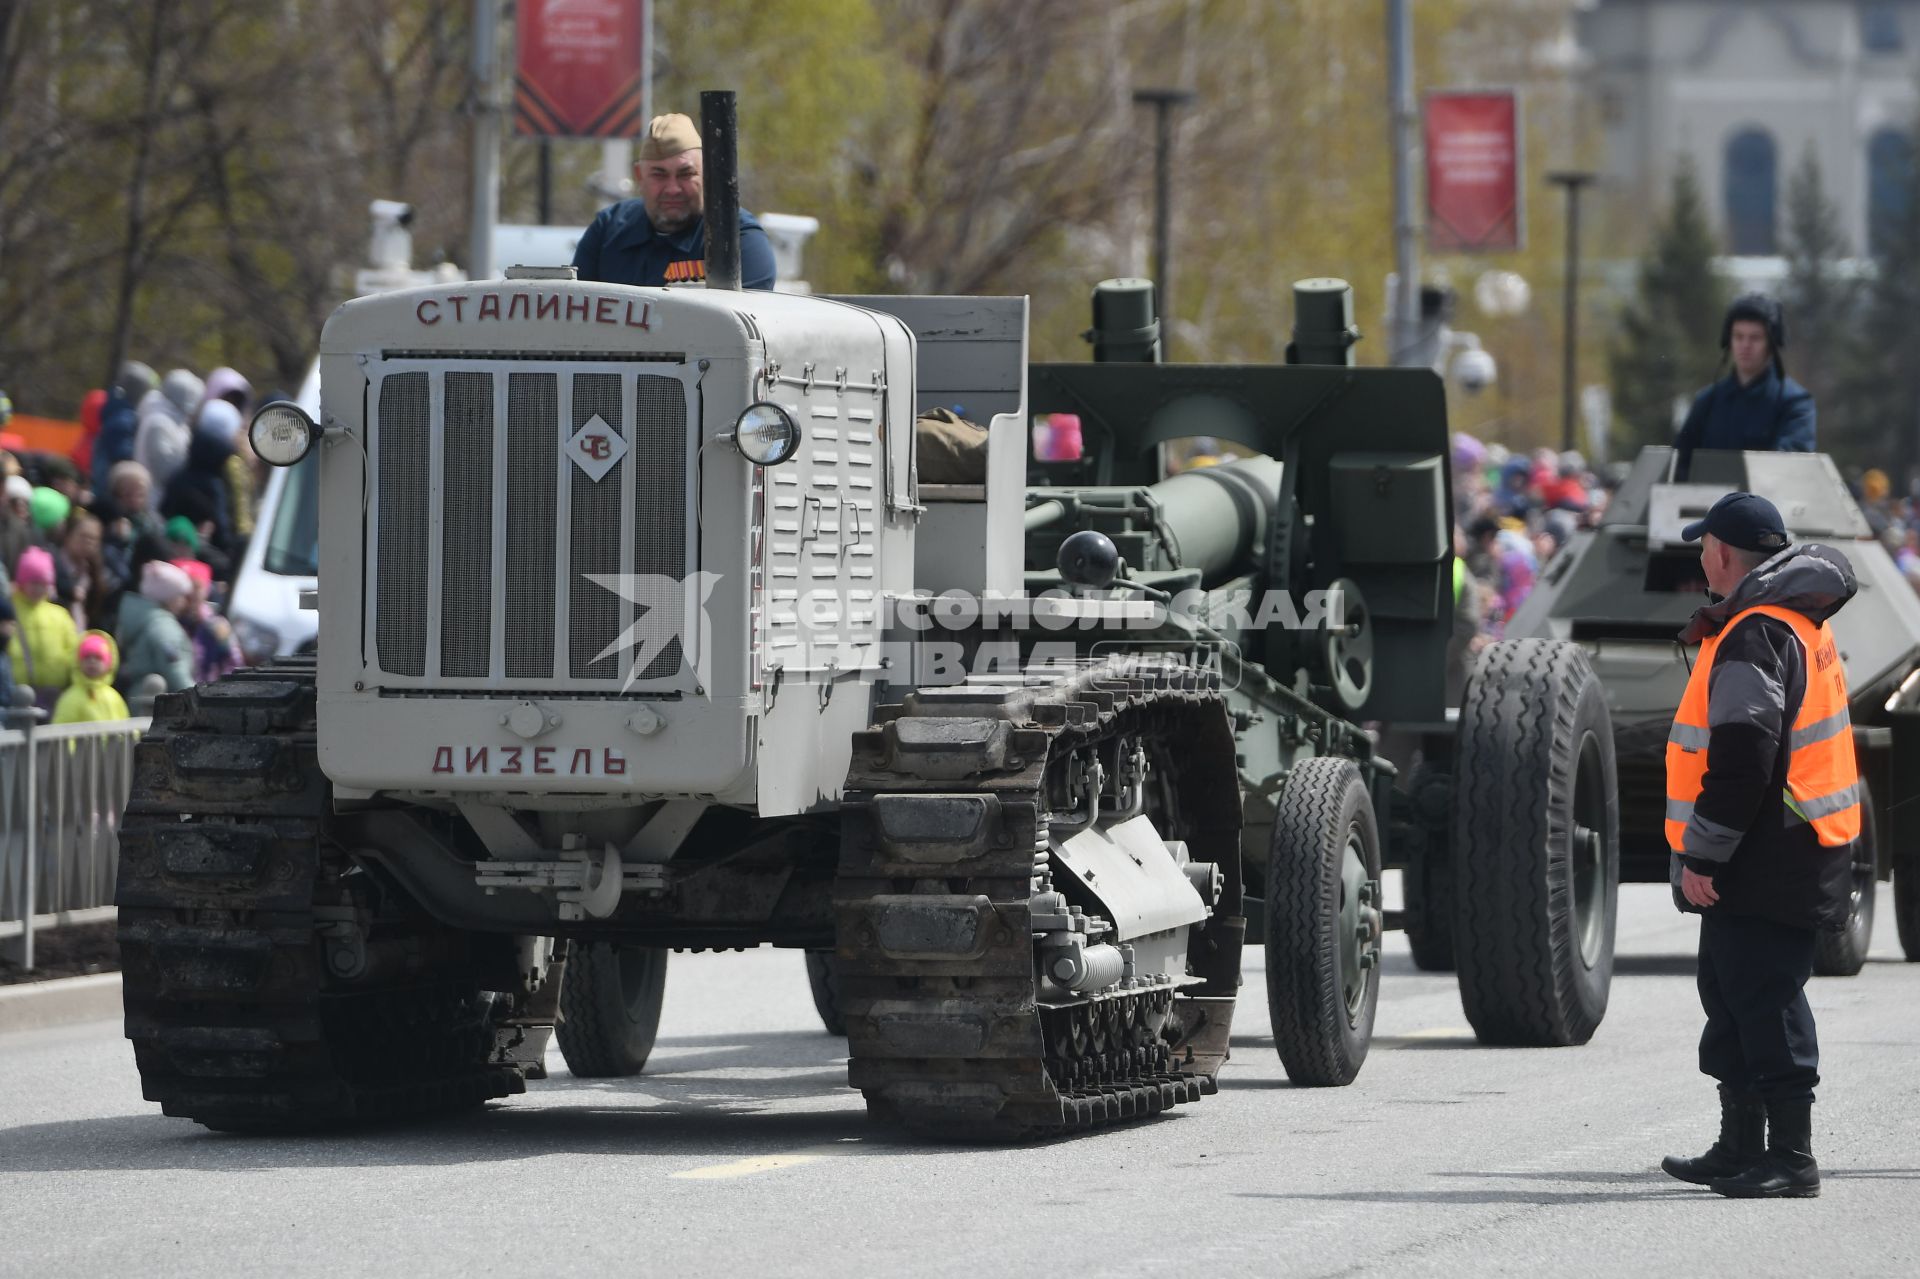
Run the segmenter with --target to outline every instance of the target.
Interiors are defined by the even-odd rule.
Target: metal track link
[[[315,757],[312,665],[293,662],[158,699],[151,727],[137,749],[132,794],[122,828],[117,893],[127,1035],[133,1044],[145,1096],[167,1112],[222,1129],[302,1130],[439,1112],[525,1091],[519,1070],[486,1062],[493,1040],[488,1001],[466,984],[419,977],[372,989],[333,988],[316,933],[315,896],[349,868],[345,856],[323,845],[328,793]]]
[[[835,889],[838,971],[851,1052],[850,1083],[864,1091],[874,1114],[929,1133],[968,1140],[1023,1139],[1142,1118],[1213,1093],[1240,976],[1239,802],[1230,725],[1216,683],[1205,673],[1171,663],[1143,665],[1136,660],[1089,665],[1041,687],[926,689],[881,712],[881,726],[857,736],[842,814],[842,859]],[[1036,869],[1046,867],[1047,780],[1071,753],[1119,735],[1149,740],[1178,800],[1180,828],[1162,835],[1187,840],[1195,857],[1231,868],[1219,910],[1190,950],[1190,966],[1206,983],[1178,995],[1163,986],[1064,1005],[1040,1002],[1029,907]]]

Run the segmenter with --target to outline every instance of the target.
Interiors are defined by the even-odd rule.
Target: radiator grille
[[[453,373],[445,376],[441,602],[441,675],[456,677],[479,677],[489,674],[492,598],[494,388],[492,378],[484,373]]]
[[[377,666],[394,677],[500,680],[509,684],[615,682],[627,676],[634,654],[622,641],[637,611],[616,587],[625,572],[684,579],[687,569],[687,402],[679,378],[612,367],[454,367],[431,371],[410,360],[380,377],[372,444],[378,468],[373,637]],[[597,415],[621,439],[623,456],[597,480],[572,458],[567,442]],[[673,676],[682,665],[677,641],[633,677],[649,681]]]
[[[398,374],[383,381],[379,404],[380,433],[378,443],[380,481],[376,643],[381,669],[400,675],[425,675],[430,508],[429,449],[431,430],[427,373]]]
[[[635,473],[634,571],[684,581],[687,572],[685,536],[673,537],[670,531],[687,527],[685,472],[686,402],[678,384],[658,376],[642,376],[638,379],[634,449],[629,461]],[[682,667],[682,647],[677,637],[658,653],[636,677],[644,679],[666,678]],[[676,624],[675,634],[685,633]]]
[[[629,606],[622,596],[590,579],[620,574],[622,533],[620,489],[607,481],[595,482],[582,468],[572,465],[570,504],[572,564],[570,603],[570,672],[574,678],[615,678],[621,657],[617,651],[596,662],[594,657],[612,646],[625,628],[622,618]],[[566,434],[570,437],[598,415],[631,445],[622,414],[621,378],[611,374],[580,374],[573,379],[572,409]]]
[[[558,376],[553,374],[509,373],[508,420],[506,578],[506,673],[513,678],[546,678],[552,675],[557,570],[556,557],[556,469],[559,463]]]

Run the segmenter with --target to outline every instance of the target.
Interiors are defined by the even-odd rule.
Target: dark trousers
[[[1769,1101],[1811,1101],[1819,1079],[1816,1027],[1803,989],[1813,970],[1815,932],[1757,917],[1721,914],[1710,909],[1702,914],[1697,982],[1707,1021],[1699,1045],[1700,1070],[1717,1079],[1731,1097]]]

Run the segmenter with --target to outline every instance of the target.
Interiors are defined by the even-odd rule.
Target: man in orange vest
[[[1720,1081],[1721,1136],[1702,1157],[1663,1159],[1667,1173],[1730,1197],[1813,1197],[1819,1193],[1819,1173],[1811,1148],[1811,1105],[1819,1077],[1815,1023],[1803,990],[1814,963],[1816,929],[1843,927],[1849,899],[1852,842],[1861,830],[1860,792],[1844,674],[1828,621],[1856,592],[1855,574],[1839,551],[1812,544],[1792,546],[1777,508],[1751,493],[1725,495],[1682,536],[1702,542],[1702,563],[1713,602],[1697,611],[1680,638],[1701,645],[1667,745],[1667,828],[1677,905],[1702,914],[1697,981],[1707,1020],[1698,1051],[1701,1071]]]

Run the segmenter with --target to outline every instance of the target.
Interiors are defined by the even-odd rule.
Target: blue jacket
[[[577,245],[573,261],[581,280],[656,287],[671,282],[703,280],[706,248],[704,217],[678,236],[655,231],[640,199],[619,202],[600,211]],[[754,217],[742,209],[739,220],[741,232],[741,270],[743,286],[750,289],[772,289],[775,279],[775,261],[767,236]]]
[[[1679,455],[1677,476],[1685,478],[1694,449],[1813,452],[1816,448],[1816,411],[1813,397],[1804,387],[1770,367],[1765,376],[1743,387],[1732,374],[1699,392],[1674,443]]]
[[[118,387],[109,388],[107,401],[101,410],[99,431],[95,440],[92,461],[91,487],[97,495],[109,492],[108,475],[115,463],[132,458],[138,419],[137,407]]]

